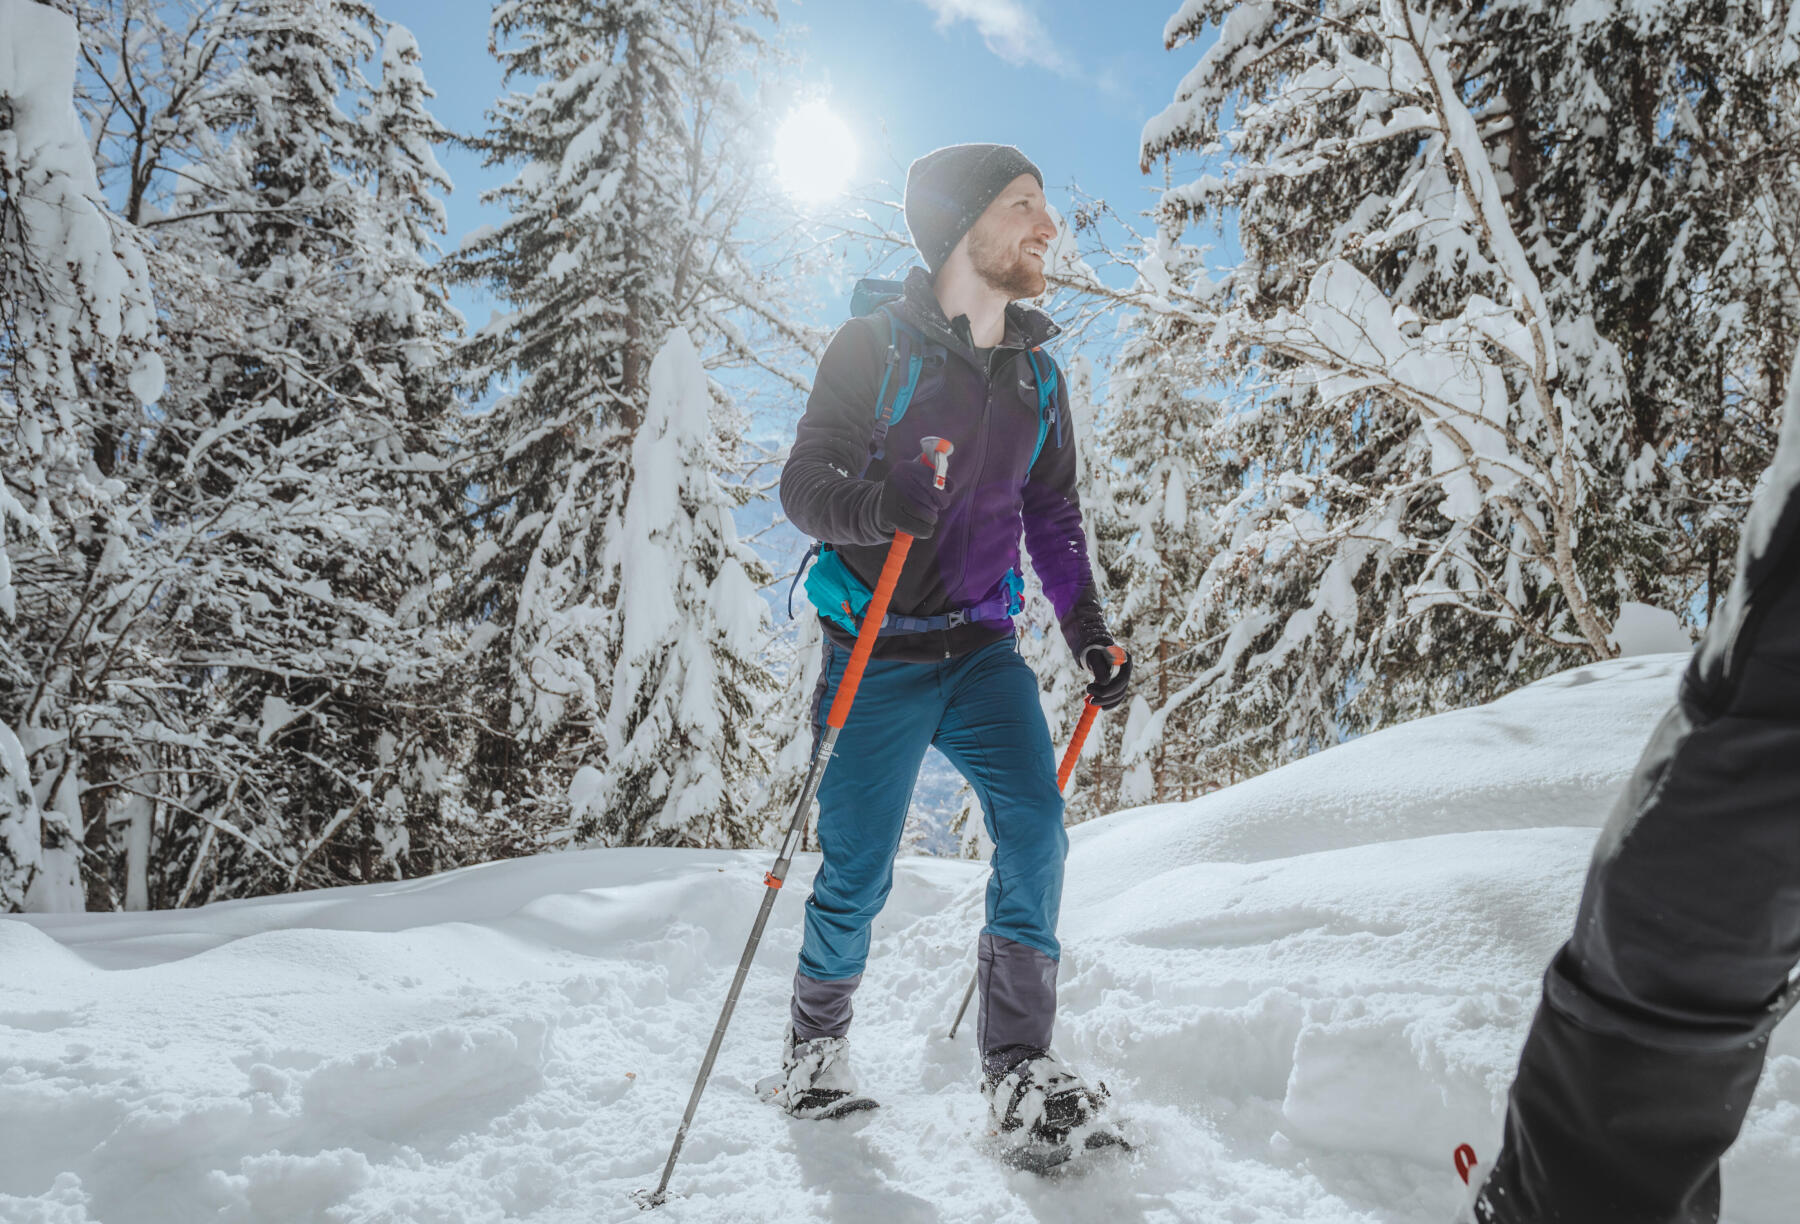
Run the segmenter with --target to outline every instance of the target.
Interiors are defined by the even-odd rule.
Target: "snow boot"
[[[799,1041],[790,1023],[784,1035],[782,1073],[768,1078],[758,1084],[759,1095],[771,1103],[778,1105],[793,1117],[805,1119],[829,1119],[879,1107],[877,1102],[858,1091],[856,1080],[849,1063],[847,1038],[833,1036]]]
[[[1103,1083],[1091,1088],[1059,1059],[1046,1051],[1033,1051],[1007,1069],[984,1076],[983,1093],[989,1107],[989,1130],[1000,1137],[1000,1155],[1005,1163],[1042,1174],[1065,1163],[1080,1152],[1113,1146],[1130,1148],[1107,1114],[1110,1097]]]

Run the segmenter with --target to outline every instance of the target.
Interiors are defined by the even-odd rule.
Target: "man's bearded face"
[[[972,267],[985,283],[1013,300],[1037,297],[1046,291],[1045,261],[1048,245],[1058,232],[1050,217],[1042,190],[1031,175],[1022,175],[992,202],[968,233],[968,252]]]

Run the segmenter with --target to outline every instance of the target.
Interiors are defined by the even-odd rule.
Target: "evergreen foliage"
[[[643,574],[623,575],[612,558],[627,531],[628,498],[643,487],[634,474],[634,446],[649,412],[650,359],[677,328],[685,328],[708,364],[767,365],[772,349],[759,341],[759,324],[784,333],[767,273],[754,270],[746,218],[764,197],[754,135],[761,129],[738,82],[754,76],[775,7],[767,0],[687,0],[659,5],[613,0],[509,0],[495,10],[492,44],[511,81],[536,83],[499,101],[480,145],[491,164],[519,165],[515,179],[491,195],[510,209],[505,223],[465,244],[452,262],[453,276],[487,285],[509,301],[511,312],[475,334],[464,354],[469,380],[478,393],[504,383],[500,397],[474,427],[470,476],[477,496],[463,566],[469,576],[451,610],[470,625],[471,691],[483,695],[470,771],[475,788],[495,798],[494,813],[540,840],[575,835],[694,842],[723,829],[735,842],[748,834],[741,822],[718,826],[709,803],[696,810],[692,829],[674,828],[645,808],[663,783],[625,781],[649,767],[611,759],[630,742],[642,710],[621,722],[614,681],[635,666],[630,638],[645,631],[621,615]],[[727,724],[749,709],[769,678],[729,651],[718,660],[716,700]],[[601,790],[582,787],[582,815],[571,825],[570,782],[579,766],[611,779]],[[719,461],[734,461],[738,422],[720,410]],[[600,793],[617,809],[591,809]]]
[[[690,337],[677,327],[650,366],[648,414],[633,444],[632,486],[606,560],[619,596],[617,661],[599,731],[604,752],[577,774],[571,798],[577,839],[608,844],[744,845],[757,839],[750,819],[753,795],[768,765],[752,736],[761,707],[774,683],[760,657],[768,613],[755,587],[768,576],[760,558],[737,542],[730,499],[717,482],[712,390]]]
[[[228,823],[242,835],[212,845],[221,892],[406,874],[435,865],[429,837],[412,844],[425,813],[407,802],[419,779],[441,769],[444,729],[430,698],[441,645],[423,601],[437,570],[428,526],[445,500],[450,432],[458,407],[437,369],[456,324],[424,261],[430,228],[441,225],[441,208],[428,194],[446,181],[420,142],[433,132],[406,31],[393,32],[381,94],[362,75],[378,49],[377,20],[369,6],[349,0],[264,0],[223,10],[208,35],[241,51],[204,94],[204,156],[185,169],[157,239],[172,347],[171,393],[145,460],[154,495],[165,629],[186,690],[175,714],[201,756],[181,771],[179,803]]]
[[[68,16],[25,0],[0,0],[0,31],[34,53],[0,55],[0,569],[0,906],[58,910],[84,909],[91,891],[81,877],[85,847],[108,838],[104,807],[88,789],[115,768],[142,701],[128,682],[138,662],[133,634],[149,595],[134,574],[142,531],[140,492],[125,479],[131,438],[142,432],[146,406],[160,398],[164,376],[147,270],[138,242],[100,203],[95,166],[73,109],[77,30]]]
[[[1196,325],[1188,351],[1207,367],[1187,387],[1230,390],[1210,449],[1241,475],[1241,487],[1209,506],[1218,551],[1186,592],[1188,631],[1211,646],[1212,677],[1158,710],[1193,701],[1208,773],[1279,762],[1372,726],[1486,698],[1555,667],[1612,654],[1611,622],[1625,600],[1652,601],[1701,621],[1723,581],[1748,490],[1772,447],[1785,349],[1794,330],[1795,197],[1797,64],[1787,5],[1552,5],[1533,0],[1417,6],[1401,0],[1333,0],[1314,6],[1188,0],[1165,29],[1171,48],[1220,30],[1170,106],[1144,129],[1143,162],[1198,152],[1223,166],[1166,192],[1159,217],[1172,235],[1197,220],[1235,217],[1245,259],[1220,282],[1192,277],[1180,312]]]
[[[93,391],[94,428],[68,437],[87,472],[110,489],[112,545],[83,525],[93,555],[85,578],[65,573],[14,621],[33,682],[23,702],[9,701],[32,772],[60,780],[47,805],[81,833],[79,859],[88,908],[138,907],[415,873],[467,859],[468,832],[445,797],[451,735],[437,685],[442,642],[427,596],[441,575],[434,538],[447,507],[454,423],[461,412],[443,373],[446,344],[458,325],[427,263],[443,210],[431,193],[448,185],[428,146],[439,137],[410,34],[383,26],[365,3],[271,0],[191,11],[120,0],[82,6],[83,102],[108,195],[128,210],[112,225],[144,249],[158,309],[139,332],[161,338],[167,362],[148,352]],[[42,351],[72,353],[91,380],[109,369],[105,353],[49,344]],[[379,88],[362,74],[379,49],[386,51]],[[0,903],[42,905],[8,887]]]
[[[1108,455],[1131,479],[1117,481],[1112,498],[1091,531],[1113,592],[1108,615],[1114,634],[1133,656],[1135,697],[1129,709],[1116,713],[1119,752],[1112,758],[1122,770],[1112,808],[1191,798],[1228,779],[1220,773],[1232,764],[1217,750],[1222,728],[1202,724],[1203,708],[1190,699],[1218,677],[1206,662],[1211,653],[1190,616],[1189,593],[1197,590],[1213,556],[1223,547],[1211,509],[1229,500],[1243,475],[1241,464],[1218,442],[1219,405],[1200,391],[1208,376],[1197,356],[1204,343],[1189,321],[1173,314],[1151,317],[1129,336],[1114,366],[1105,436]],[[1200,252],[1170,246],[1155,257],[1155,266],[1180,279],[1200,267]],[[1189,750],[1197,743],[1215,746],[1207,755]]]

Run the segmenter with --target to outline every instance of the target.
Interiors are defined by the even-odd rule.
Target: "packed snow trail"
[[[752,1084],[775,1067],[811,859],[802,858],[778,906],[665,1206],[646,1218],[627,1196],[654,1185],[760,894],[769,852],[596,851],[505,862],[426,879],[161,913],[0,920],[0,1220],[124,1224],[303,1220],[451,1224],[497,1221],[1186,1221],[1446,1224],[1459,1194],[1450,1153],[1464,1139],[1492,1158],[1505,1094],[1547,957],[1566,934],[1597,825],[1673,691],[1681,659],[1660,655],[1565,672],[1491,705],[1395,727],[1190,804],[1126,812],[1074,829],[1065,907],[1059,1052],[1112,1089],[1144,1146],[1051,1180],[1005,1170],[983,1150],[971,1033],[943,1038],[970,970],[986,869],[970,862],[907,857],[881,920],[852,1035],[858,1072],[883,1109],[836,1123],[796,1122],[753,1099]],[[1726,1218],[1734,1224],[1785,1222],[1800,1191],[1800,1033],[1781,1028],[1744,1135],[1726,1163]]]

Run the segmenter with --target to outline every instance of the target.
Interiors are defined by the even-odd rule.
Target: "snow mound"
[[[944,1038],[970,969],[986,869],[957,860],[902,859],[857,1007],[854,1061],[882,1109],[838,1124],[798,1123],[755,1101],[751,1087],[775,1062],[814,857],[804,856],[781,895],[661,1221],[1191,1221],[1443,1224],[1459,1196],[1450,1151],[1465,1140],[1489,1157],[1544,963],[1567,931],[1598,822],[1672,694],[1681,659],[1648,657],[1566,672],[1488,706],[1396,727],[1191,804],[1122,813],[1076,829],[1064,906],[1060,1052],[1111,1087],[1142,1146],[1058,1181],[1003,1170],[984,1152],[969,1030]],[[0,922],[0,1117],[0,1220],[113,1221],[619,1222],[644,1219],[627,1195],[655,1183],[757,904],[769,854],[613,849],[502,863],[424,879],[157,914],[36,916]],[[1780,1029],[1743,1138],[1726,1163],[1726,1218],[1733,1224],[1776,1224],[1800,1193],[1800,1039]]]
[[[1071,832],[1084,856],[1084,877],[1122,884],[1136,877],[1146,863],[1181,865],[1221,860],[1249,862],[1430,834],[1548,826],[1599,826],[1661,714],[1673,700],[1686,656],[1668,654],[1606,662],[1559,673],[1483,706],[1424,718],[1351,741],[1187,804],[1149,807],[1083,824]]]

